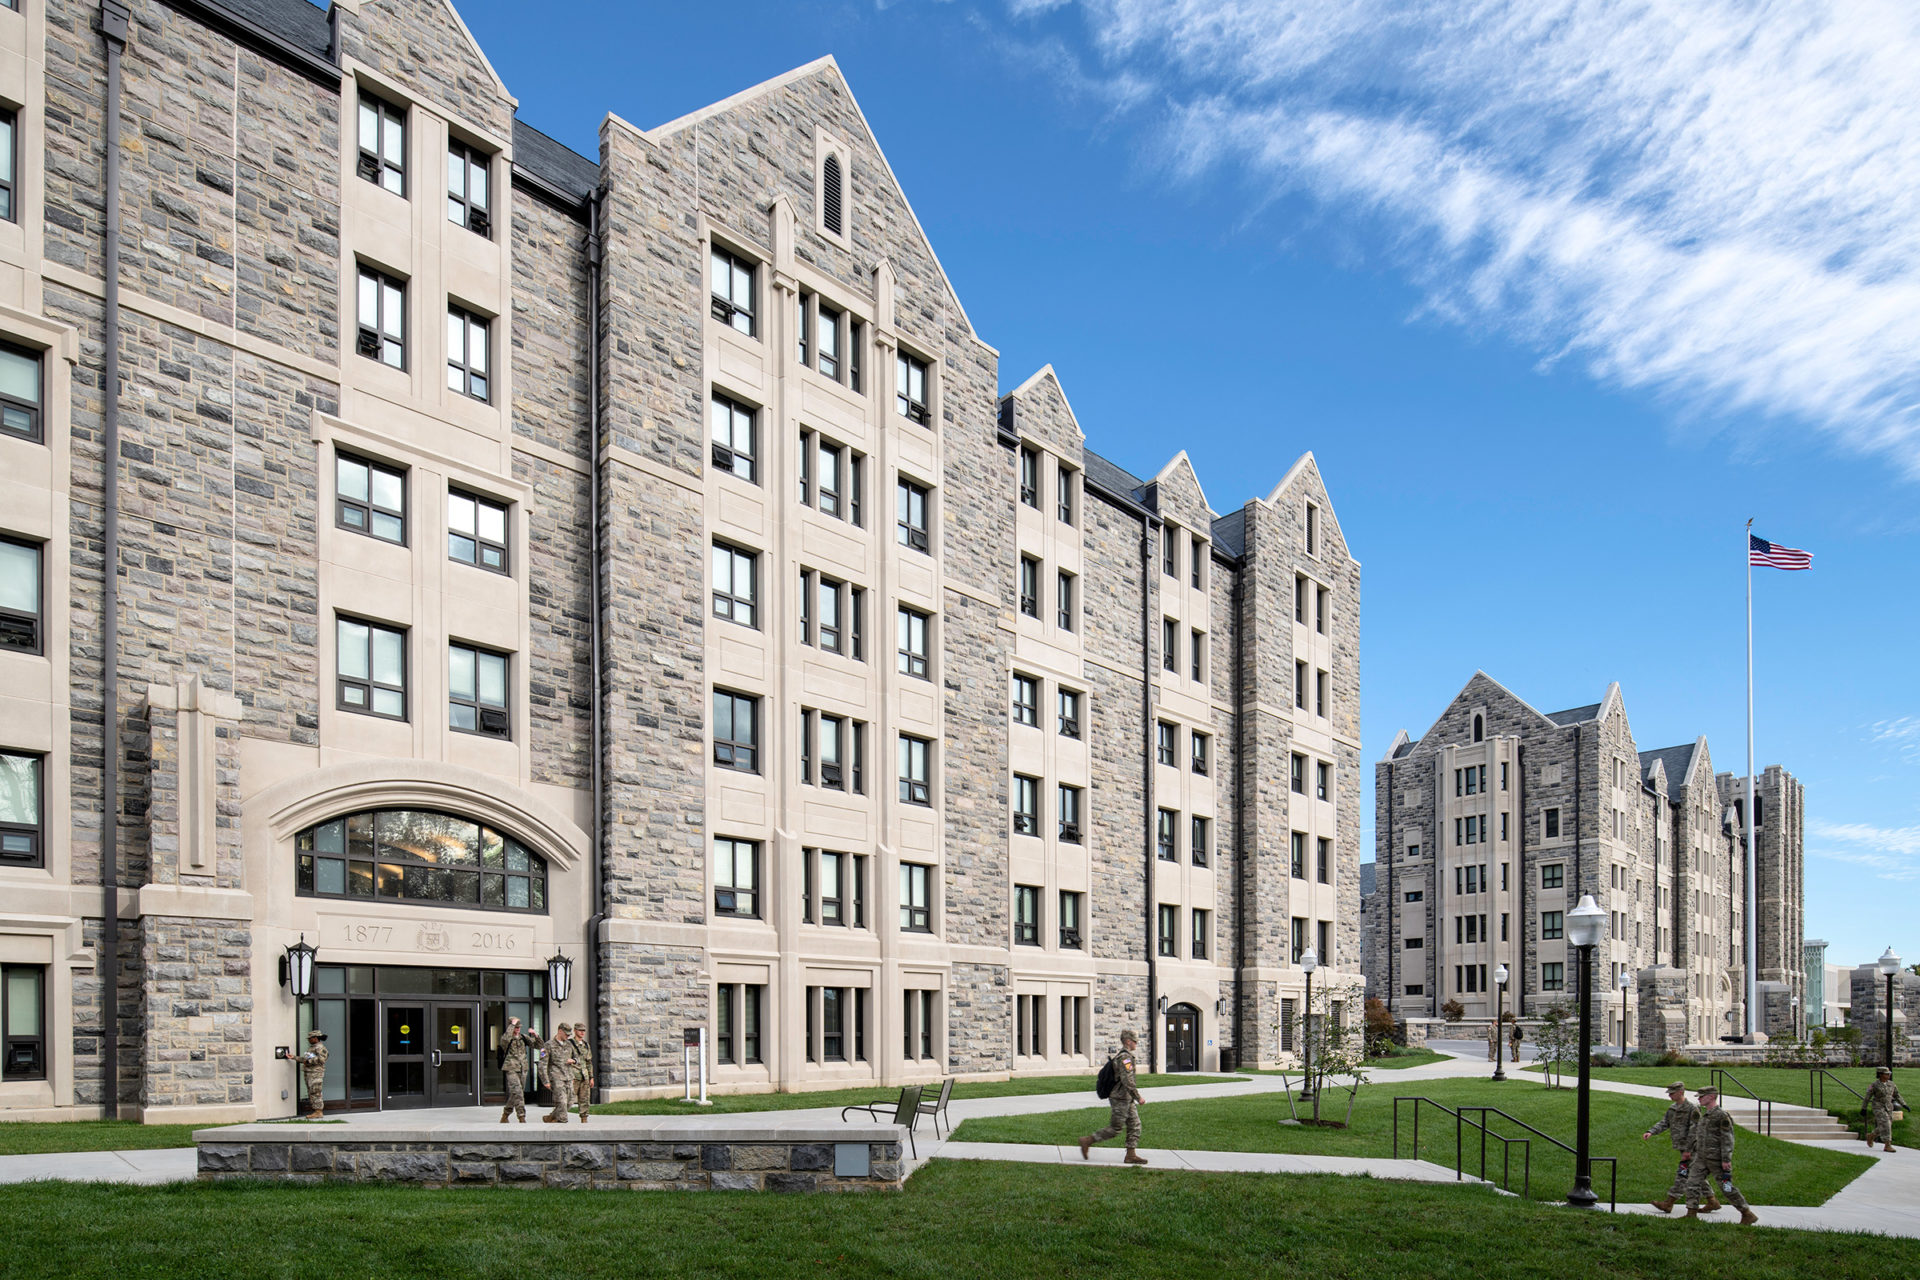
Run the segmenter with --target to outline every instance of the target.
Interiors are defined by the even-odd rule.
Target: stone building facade
[[[445,0],[24,1],[0,10],[0,103],[16,160],[0,209],[0,443],[5,465],[0,713],[0,980],[7,1031],[0,1112],[210,1121],[289,1114],[299,1091],[286,1052],[315,1027],[330,1035],[329,1108],[481,1104],[500,1092],[493,1050],[505,1019],[588,1022],[605,1096],[677,1090],[687,1029],[704,1030],[716,1088],[786,1089],[1091,1069],[1127,1025],[1173,1070],[1276,1060],[1312,945],[1332,986],[1358,983],[1359,574],[1311,454],[1242,509],[1216,514],[1183,454],[1144,480],[1093,453],[1051,368],[1002,395],[997,353],[975,331],[838,68],[829,58],[649,130],[609,115],[589,159],[517,121],[515,101]],[[317,947],[312,994],[290,994],[288,946]]]
[[[1565,941],[1565,915],[1588,893],[1609,916],[1609,928],[1594,957],[1596,1022],[1604,1039],[1648,1047],[1711,1043],[1744,1029],[1741,852],[1745,781],[1713,770],[1706,740],[1655,750],[1638,749],[1617,684],[1596,704],[1543,714],[1478,672],[1421,739],[1399,733],[1386,758],[1376,763],[1375,891],[1363,909],[1366,988],[1401,1016],[1440,1016],[1456,1000],[1469,1018],[1492,1018],[1497,1004],[1526,1018],[1578,995],[1577,956]],[[1763,1006],[1760,1031],[1786,1032],[1806,979],[1801,965],[1803,788],[1790,774],[1772,765],[1756,780],[1760,978]],[[1502,964],[1510,973],[1504,995],[1493,982]]]

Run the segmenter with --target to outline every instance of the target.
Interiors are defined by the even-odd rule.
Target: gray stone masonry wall
[[[1228,1014],[1215,1022],[1220,1047],[1233,1046],[1236,1060],[1244,1043],[1248,1053],[1256,1053],[1259,1040],[1250,1025],[1241,1025],[1235,1017],[1234,990],[1231,974],[1238,962],[1236,944],[1241,928],[1240,903],[1252,857],[1243,852],[1239,805],[1244,776],[1239,764],[1239,712],[1224,716],[1216,709],[1213,772],[1216,813],[1214,824],[1217,944],[1214,961],[1229,971],[1222,993],[1228,1000]],[[1215,559],[1210,569],[1209,596],[1213,642],[1213,695],[1216,704],[1237,708],[1235,679],[1239,620],[1235,608],[1241,571]]]
[[[69,1044],[73,1069],[74,1103],[78,1106],[101,1106],[105,1100],[101,1043],[105,1033],[103,987],[97,970],[70,970],[73,1019]],[[83,943],[97,956],[101,953],[102,922],[98,917],[82,922]],[[50,1027],[49,1052],[57,1052],[58,1029]]]
[[[1146,961],[1148,947],[1145,916],[1145,820],[1143,804],[1143,770],[1140,680],[1119,677],[1107,666],[1090,664],[1087,669],[1092,750],[1088,826],[1090,868],[1089,939],[1092,954],[1098,961]]]
[[[1084,437],[1074,419],[1062,388],[1055,376],[1046,373],[1023,395],[1009,395],[1014,405],[1013,431],[1023,438],[1037,443],[1075,467],[1083,466]],[[1053,493],[1042,494],[1043,508],[1051,512]],[[1017,489],[1002,489],[1002,493],[1011,494],[1010,503],[1017,501]]]
[[[1009,967],[1002,965],[954,963],[950,971],[947,990],[947,1064],[950,1074],[1009,1071],[1013,1064],[1013,1018],[1014,1004]]]
[[[144,933],[138,959],[145,978],[145,1028],[139,1064],[141,1075],[140,1102],[146,1107],[234,1104],[252,1102],[252,1001],[249,979],[251,960],[250,932],[245,923],[147,916],[137,922]]]
[[[1669,966],[1657,966],[1641,970],[1637,976],[1637,1006],[1634,1033],[1634,1047],[1658,1052],[1685,1047],[1690,1038],[1688,1023],[1688,979],[1685,971]]]
[[[1138,1036],[1143,1051],[1147,1040],[1148,1022],[1151,1016],[1147,1000],[1145,975],[1102,973],[1096,978],[1091,1045],[1095,1063],[1101,1063],[1120,1048],[1121,1033],[1130,1029]]]
[[[1007,846],[1010,778],[1006,701],[1010,669],[1009,638],[999,625],[1004,611],[961,591],[947,590],[941,628],[946,735],[934,762],[941,782],[936,795],[943,826],[942,936],[949,942],[1004,948],[1011,935],[1011,881]],[[876,758],[891,766],[895,758],[890,741]]]
[[[257,1127],[205,1131],[198,1146],[198,1171],[202,1181],[252,1179],[299,1183],[378,1182],[438,1186],[484,1186],[703,1191],[834,1192],[899,1190],[903,1177],[903,1149],[896,1126],[850,1125],[845,1135],[806,1134],[812,1141],[750,1141],[713,1133],[679,1136],[663,1131],[650,1140],[568,1133],[562,1140],[530,1141],[484,1137],[381,1141],[334,1141],[306,1129],[296,1139],[285,1129],[264,1133]],[[870,1172],[865,1178],[835,1175],[836,1147],[845,1141],[866,1146]]]
[[[512,191],[513,276],[510,351],[514,378],[513,429],[516,436],[565,452],[586,465],[591,451],[588,429],[590,391],[588,345],[592,338],[586,298],[588,272],[587,227],[566,213],[519,190]]]
[[[456,19],[451,5],[444,0],[366,0],[356,13],[343,8],[338,15],[338,39],[343,58],[366,64],[423,98],[446,105],[455,115],[487,129],[497,138],[510,138],[513,105],[489,72],[481,56]],[[421,176],[430,194],[436,194],[445,174],[439,165],[429,163]]]

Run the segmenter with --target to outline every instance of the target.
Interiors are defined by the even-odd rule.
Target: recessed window
[[[931,741],[916,736],[901,734],[898,741],[899,771],[899,798],[902,803],[931,806],[930,768]]]
[[[1076,596],[1076,575],[1061,570],[1057,576],[1056,609],[1056,624],[1061,630],[1071,631],[1075,629]]]
[[[1196,589],[1205,589],[1205,570],[1209,560],[1208,543],[1203,539],[1196,537],[1192,539],[1190,566],[1190,586]]]
[[[2,110],[0,114],[0,219],[18,222],[17,202],[18,174],[17,119],[13,110]]]
[[[1177,672],[1179,664],[1179,627],[1174,619],[1164,618],[1162,630],[1162,663],[1164,671]]]
[[[455,730],[503,738],[511,736],[507,697],[508,657],[503,654],[456,643],[449,646],[449,727]]]
[[[798,363],[805,366],[810,364],[811,332],[811,308],[813,300],[813,294],[802,291],[797,296],[797,315],[796,320],[797,356]]]
[[[865,455],[808,430],[800,432],[799,462],[800,476],[799,493],[801,504],[816,508],[823,515],[845,520],[864,528],[864,493]]]
[[[1322,761],[1315,763],[1315,795],[1318,800],[1332,800],[1332,787],[1331,783],[1332,767],[1329,763]]]
[[[1076,499],[1076,471],[1062,464],[1057,470],[1056,481],[1056,516],[1060,522],[1070,525],[1075,524]]]
[[[1305,506],[1304,523],[1304,541],[1305,551],[1309,554],[1317,554],[1319,550],[1319,508],[1314,504],[1308,502]]]
[[[1170,904],[1162,904],[1158,906],[1157,919],[1158,926],[1157,953],[1163,957],[1176,957],[1178,937],[1178,907]]]
[[[711,311],[713,318],[750,337],[756,334],[755,269],[751,262],[715,244],[710,257]]]
[[[398,544],[406,542],[405,475],[403,471],[345,454],[336,454],[336,523],[340,527]]]
[[[1078,692],[1059,688],[1057,692],[1058,718],[1057,729],[1060,736],[1077,739],[1082,736],[1082,722],[1081,717],[1082,695]]]
[[[1540,867],[1542,889],[1555,889],[1564,887],[1564,864],[1545,864]]]
[[[302,896],[397,900],[456,907],[544,913],[548,908],[548,873],[545,861],[510,836],[465,817],[423,810],[365,811],[331,819],[299,832],[295,839],[296,893]]]
[[[901,352],[896,357],[896,406],[899,414],[920,425],[930,425],[931,420],[928,397],[928,363]]]
[[[1038,598],[1040,575],[1040,562],[1032,557],[1022,556],[1020,560],[1019,579],[1020,612],[1027,617],[1039,618]]]
[[[1558,838],[1560,834],[1560,810],[1556,807],[1544,810],[1544,837],[1549,839]]]
[[[715,467],[751,483],[757,483],[757,427],[755,410],[728,397],[715,392],[710,403],[710,422],[712,441],[712,459]]]
[[[4,1041],[0,1053],[0,1080],[41,1080],[47,1077],[45,998],[45,966],[10,964],[0,967],[0,1029],[4,1029]]]
[[[1191,819],[1191,833],[1190,854],[1193,865],[1203,867],[1209,865],[1211,845],[1211,820],[1204,817],[1196,816]]]
[[[0,865],[38,867],[43,865],[42,756],[35,754],[0,750]]]
[[[715,989],[715,1059],[717,1064],[732,1065],[762,1063],[761,1030],[766,989],[764,984],[719,983]]]
[[[1164,575],[1177,578],[1179,573],[1180,540],[1182,535],[1177,527],[1169,524],[1163,529],[1162,546],[1162,567]]]
[[[1294,619],[1296,623],[1303,624],[1307,623],[1307,600],[1309,588],[1308,579],[1297,574],[1295,584]]]
[[[1058,836],[1061,842],[1078,844],[1083,842],[1083,817],[1082,813],[1084,793],[1081,788],[1063,784],[1057,788],[1058,826]]]
[[[1209,773],[1210,763],[1210,736],[1196,731],[1191,736],[1191,770],[1194,774],[1204,776]]]
[[[1173,810],[1162,808],[1157,811],[1156,832],[1157,857],[1163,861],[1174,862],[1178,861],[1177,838],[1178,814]]]
[[[932,868],[926,865],[902,862],[900,866],[900,927],[902,931],[930,933],[930,875]]]
[[[1330,593],[1326,587],[1315,587],[1315,628],[1317,633],[1326,635],[1330,606]]]
[[[406,110],[363,91],[359,97],[359,130],[357,172],[362,178],[373,182],[398,195],[406,196]]]
[[[822,162],[822,221],[825,230],[836,237],[845,235],[844,202],[844,178],[840,157],[835,153],[828,153]]]
[[[1293,879],[1305,880],[1306,876],[1306,844],[1308,837],[1304,832],[1295,831],[1290,834],[1290,874]]]
[[[1037,727],[1037,710],[1039,694],[1039,682],[1036,678],[1016,673],[1013,677],[1012,708],[1013,719],[1016,724]]]
[[[1022,504],[1035,509],[1040,507],[1040,483],[1041,463],[1039,450],[1033,446],[1021,445],[1019,451],[1019,496]]]
[[[41,354],[12,344],[0,343],[0,432],[35,441],[42,439],[43,363]]]
[[[1329,838],[1320,837],[1316,841],[1316,880],[1322,884],[1332,884],[1333,841]]]
[[[505,504],[450,488],[448,498],[448,554],[450,559],[502,574],[510,571],[506,543],[507,508]]]
[[[1300,917],[1292,917],[1290,924],[1290,963],[1299,964],[1307,945],[1307,919]],[[1283,1019],[1284,1023],[1292,1019]]]
[[[1546,940],[1562,940],[1564,936],[1564,914],[1559,911],[1542,912],[1541,921],[1541,939]]]
[[[1013,781],[1012,806],[1012,829],[1015,834],[1038,836],[1040,823],[1039,778],[1015,774]]]
[[[1039,946],[1039,903],[1040,888],[1036,886],[1015,885],[1014,940],[1016,945]]]
[[[459,307],[450,305],[447,324],[447,374],[448,388],[460,395],[490,404],[489,321]]]
[[[1199,960],[1208,958],[1210,946],[1210,912],[1200,909],[1194,909],[1191,913],[1192,934],[1190,958]]]
[[[490,200],[490,157],[477,149],[457,141],[450,141],[448,155],[448,220],[484,237],[491,237]]]
[[[902,605],[897,613],[898,665],[900,673],[924,680],[930,678],[929,630],[931,619],[930,615]]]
[[[1541,965],[1541,990],[1546,991],[1559,991],[1565,988],[1565,973],[1564,962],[1548,962]]]
[[[363,265],[358,270],[358,317],[357,350],[359,354],[397,369],[406,369],[405,326],[405,286],[403,282],[374,268]]]
[[[716,540],[711,547],[712,591],[712,609],[714,616],[750,627],[757,627],[757,608],[758,554]]]
[[[1170,767],[1177,767],[1177,748],[1178,728],[1170,722],[1161,721],[1156,723],[1156,759],[1159,764]]]
[[[1290,786],[1292,791],[1297,794],[1305,795],[1307,788],[1306,780],[1307,768],[1307,757],[1297,753],[1290,756]]]
[[[1083,945],[1082,923],[1083,893],[1062,890],[1059,895],[1059,924],[1060,946],[1065,949],[1081,949]]]
[[[1190,636],[1190,679],[1202,683],[1205,679],[1206,633],[1194,629]]]
[[[1330,676],[1326,670],[1315,670],[1315,715],[1323,718],[1329,715]]]
[[[716,766],[752,773],[758,773],[759,698],[716,688],[713,693],[713,761]]]
[[[837,382],[841,380],[842,370],[842,337],[843,313],[820,303],[817,307],[817,336],[818,344],[816,367],[821,375]]]
[[[1309,668],[1307,663],[1303,661],[1295,661],[1295,682],[1294,695],[1296,708],[1306,710],[1308,706]]]
[[[36,654],[43,652],[43,554],[41,544],[0,536],[0,649]]]
[[[721,915],[754,918],[759,916],[759,866],[761,846],[759,842],[718,837],[715,841],[715,913]]]
[[[930,491],[925,487],[901,478],[897,483],[896,500],[897,522],[897,540],[899,544],[920,552],[928,552],[930,545],[928,523]]]
[[[402,720],[407,716],[406,685],[406,632],[344,616],[337,617],[337,708],[342,710]]]

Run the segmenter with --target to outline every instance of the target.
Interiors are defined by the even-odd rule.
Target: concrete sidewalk
[[[0,1185],[47,1179],[155,1184],[195,1179],[197,1171],[197,1151],[193,1147],[0,1156]]]

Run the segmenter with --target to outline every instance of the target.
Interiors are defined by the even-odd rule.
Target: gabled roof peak
[[[1183,466],[1192,478],[1195,488],[1200,494],[1201,500],[1208,514],[1210,524],[1217,515],[1207,498],[1194,467],[1187,452],[1183,449],[1171,458],[1155,475],[1150,482],[1157,485],[1170,478]]]

